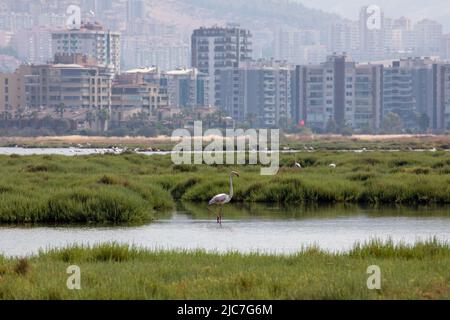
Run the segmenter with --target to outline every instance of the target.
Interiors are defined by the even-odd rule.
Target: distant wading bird
[[[217,223],[222,225],[223,207],[225,204],[230,203],[233,197],[233,176],[235,176],[239,177],[239,173],[235,171],[231,171],[229,179],[230,179],[230,191],[229,195],[225,194],[219,194],[213,197],[209,202],[209,206],[213,205],[220,206],[220,207],[217,213]]]

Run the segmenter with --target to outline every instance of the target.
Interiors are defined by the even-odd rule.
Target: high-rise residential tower
[[[251,42],[250,41],[251,35],[249,31],[241,28],[236,25],[229,25],[225,27],[218,27],[202,28],[194,30],[192,37],[192,67],[196,68],[201,72],[209,75],[210,82],[209,95],[209,103],[221,107],[220,86],[220,72],[223,70],[238,68],[240,63],[246,61],[250,61],[252,56]]]
[[[51,32],[49,29],[42,27],[36,27],[32,28],[19,30],[12,39],[12,44],[18,55],[23,61],[34,64],[43,64],[53,60],[52,47],[52,37]]]
[[[127,11],[127,22],[131,22],[136,19],[140,19],[144,17],[145,13],[145,5],[144,0],[128,0],[127,3],[126,7]]]
[[[120,34],[116,32],[112,32],[97,24],[87,23],[89,24],[83,24],[80,29],[56,31],[52,33],[52,48],[53,54],[68,55],[80,54],[85,55],[96,60],[99,66],[105,67],[110,69],[112,73],[119,74],[121,69],[120,62]]]
[[[223,110],[237,122],[246,122],[255,127],[270,127],[275,128],[287,126],[291,120],[291,68],[288,64],[281,62],[269,60],[259,60],[259,61],[243,63],[239,68],[226,70],[221,73],[220,91],[222,98]]]
[[[441,48],[443,31],[443,26],[437,22],[432,20],[425,19],[418,22],[414,27],[414,31],[416,42],[416,54],[423,56],[439,56],[441,52]]]
[[[332,121],[340,128],[347,126],[357,129],[370,129],[374,132],[378,130],[380,126],[382,103],[382,85],[383,65],[373,64],[358,65],[354,62],[350,61],[343,55],[334,55],[328,57],[327,61],[319,65],[297,66],[292,75],[292,112],[293,120],[297,123],[303,122],[308,126],[318,131],[325,131]]]
[[[209,83],[207,75],[199,72],[197,69],[188,69],[181,68],[165,72],[163,76],[167,78],[168,87],[169,105],[177,107],[190,108],[209,106],[208,97]]]

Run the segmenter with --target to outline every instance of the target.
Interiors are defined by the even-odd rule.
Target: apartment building
[[[367,132],[377,132],[381,126],[382,118],[382,102],[383,89],[382,85],[383,69],[383,65],[377,65],[368,64],[364,65],[358,65],[347,74],[347,80],[346,89],[353,89],[353,100],[347,97],[346,106],[347,117],[351,120],[352,126],[357,129],[368,130]],[[351,73],[353,80],[349,79]]]
[[[236,25],[229,25],[225,27],[216,26],[209,28],[204,27],[194,30],[191,41],[192,41],[191,51],[192,59],[192,67],[197,68],[199,71],[208,75],[210,80],[209,93],[209,99],[210,103],[220,107],[221,104],[220,97],[220,75],[222,70],[233,68],[238,68],[241,62],[250,61],[252,56],[251,41],[251,33],[247,30],[243,29]]]
[[[443,65],[435,65],[434,68],[436,68],[436,80],[441,80],[437,82],[440,84],[437,88],[437,92],[439,99],[437,99],[435,110],[432,117],[432,123],[437,132],[441,132],[446,130],[450,130],[450,64]]]
[[[134,68],[142,66],[157,66],[164,70],[170,70],[182,67],[185,67],[189,65],[189,59],[190,49],[188,44],[178,39],[174,39],[174,37],[162,36],[164,37],[127,35],[122,37],[122,55],[124,59],[125,66],[129,68]]]
[[[136,19],[141,19],[145,17],[145,1],[143,0],[127,0],[126,5],[126,17],[128,22],[132,21]]]
[[[417,112],[417,105],[414,93],[413,70],[405,64],[404,59],[399,61],[393,61],[391,66],[384,69],[383,82],[383,117],[386,117],[390,113],[394,113],[399,115],[404,123],[405,126],[412,126],[415,122],[415,112]]]
[[[32,64],[43,64],[48,63],[53,60],[52,43],[52,38],[51,31],[44,27],[35,27],[30,29],[22,29],[16,32],[12,39],[12,44],[21,60],[26,61]]]
[[[82,54],[97,60],[99,66],[111,69],[114,74],[120,73],[121,67],[120,40],[120,34],[116,32],[112,32],[104,29],[104,27],[96,23],[87,23],[82,25],[80,29],[56,31],[52,33],[52,50],[53,54],[65,54],[69,55],[78,54]]]
[[[25,89],[27,80],[27,75],[31,74],[31,66],[22,66],[18,68],[18,69],[11,73],[0,73],[0,114],[7,112],[13,115],[15,111],[22,107],[27,107],[27,97],[25,93]]]
[[[273,46],[274,59],[281,61],[287,61],[294,64],[301,64],[318,63],[324,60],[327,54],[327,47],[321,44],[321,35],[319,30],[301,29],[291,28],[293,29],[280,29],[275,32]]]
[[[86,108],[109,109],[111,104],[111,75],[101,68],[95,67],[84,66],[76,64],[49,64],[47,65],[23,65],[15,72],[11,74],[0,74],[0,80],[3,84],[0,90],[4,95],[0,97],[0,110],[5,110],[21,108],[41,110],[43,108],[54,108],[59,106],[63,106],[67,109]]]
[[[185,107],[192,108],[208,106],[209,104],[209,76],[200,72],[194,68],[188,69],[180,68],[178,69],[165,72],[164,75],[167,79],[168,86],[169,104],[170,106],[179,107]]]
[[[6,30],[10,31],[14,33],[19,30],[32,28],[34,23],[32,15],[27,13],[17,12],[4,12],[0,14],[0,30]]]
[[[330,52],[342,53],[345,52],[354,55],[359,52],[360,42],[360,33],[359,26],[358,22],[350,21],[338,21],[331,24],[328,37],[329,39],[328,48]]]
[[[430,121],[430,128],[432,128],[434,132],[441,133],[450,130],[450,64],[446,63],[435,62],[431,66],[432,74],[431,78],[432,92],[431,104],[428,104],[427,111]]]
[[[295,88],[296,96],[294,100],[297,105],[294,106],[294,112],[297,117],[296,121],[304,121],[310,127],[319,130],[324,130],[328,122],[333,119],[337,122],[343,122],[345,114],[345,65],[346,61],[344,56],[333,56],[328,58],[326,62],[320,65],[302,66],[296,66],[296,78],[299,82],[295,83]]]
[[[125,121],[130,117],[139,113],[144,112],[153,117],[157,116],[159,110],[169,107],[169,96],[168,98],[167,80],[157,68],[141,68],[127,71],[116,77],[112,89],[112,120],[120,122]]]
[[[427,19],[423,19],[415,24],[414,29],[414,33],[416,41],[416,54],[418,55],[439,56],[441,53],[441,46],[443,34],[443,26],[437,22],[432,20]]]
[[[161,98],[159,95],[159,87],[154,84],[114,84],[112,90],[112,109],[113,120],[121,122],[126,120],[131,116],[144,112],[149,115],[155,115],[161,103]]]
[[[341,127],[345,125],[358,129],[366,128],[375,131],[379,129],[381,120],[382,100],[382,83],[383,67],[379,65],[358,65],[354,62],[348,61],[345,55],[334,55],[328,57],[326,62],[319,65],[303,66],[296,66],[291,78],[292,84],[291,92],[292,98],[292,118],[295,123],[303,122],[308,126],[319,131],[324,131],[331,120]]]
[[[433,58],[421,57],[393,60],[384,68],[383,85],[383,116],[386,116],[390,111],[398,114],[407,128],[412,128],[417,127],[417,117],[425,115],[429,118],[429,128],[436,132],[441,132],[446,130],[449,126],[449,122],[450,110],[449,106],[450,92],[450,65],[446,63]]]
[[[252,126],[265,127],[286,127],[291,118],[291,70],[290,66],[282,62],[261,60],[256,62],[243,63],[239,68],[235,69],[225,70],[221,72],[220,92],[222,104],[221,109],[236,121],[241,122],[252,122]]]
[[[398,19],[393,19],[391,24],[389,30],[386,30],[386,46],[390,54],[408,54],[412,53],[415,49],[416,45],[416,38],[415,38],[411,20],[405,17],[402,17]]]
[[[291,71],[290,67],[286,65],[274,62],[260,62],[246,67],[247,79],[247,113],[256,115],[260,126],[267,127],[287,127],[291,113],[291,93],[290,89]]]
[[[86,67],[75,64],[56,64],[52,65],[32,66],[32,74],[28,76],[28,81],[26,91],[30,107],[38,107],[42,106],[51,107],[56,107],[63,104],[66,108],[86,108],[109,109],[111,104],[111,75],[106,73],[102,73],[101,69],[94,67]]]

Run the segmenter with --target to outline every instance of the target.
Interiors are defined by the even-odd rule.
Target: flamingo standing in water
[[[239,173],[235,171],[231,171],[229,179],[230,179],[230,191],[229,195],[225,194],[219,194],[213,197],[209,202],[209,206],[213,205],[220,206],[220,208],[217,213],[217,223],[221,225],[222,224],[223,208],[225,204],[230,203],[233,197],[233,176],[235,176],[239,177]]]

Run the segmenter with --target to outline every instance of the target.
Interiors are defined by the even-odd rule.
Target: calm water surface
[[[9,256],[36,254],[40,249],[62,247],[73,244],[94,244],[112,242],[134,245],[151,249],[186,249],[190,250],[201,249],[216,252],[238,251],[243,253],[258,252],[281,254],[291,254],[306,246],[316,245],[328,251],[348,251],[357,242],[364,242],[374,238],[386,240],[391,239],[397,242],[413,243],[419,240],[424,240],[434,237],[443,241],[450,241],[450,208],[428,209],[365,209],[357,207],[339,207],[307,209],[303,208],[292,208],[288,209],[259,206],[248,208],[232,206],[225,211],[225,218],[222,228],[216,224],[214,216],[207,214],[202,206],[189,205],[163,217],[154,223],[136,227],[36,227],[30,228],[0,227],[0,252]]]

